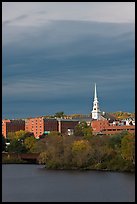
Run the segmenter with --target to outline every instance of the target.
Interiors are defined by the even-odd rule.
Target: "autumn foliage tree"
[[[135,162],[135,135],[129,133],[129,134],[124,137],[123,138],[121,144],[121,154],[123,158],[130,161]]]
[[[6,141],[4,136],[2,134],[2,151],[5,151],[6,147]]]
[[[79,123],[74,129],[74,134],[75,136],[84,137],[82,138],[89,140],[87,139],[91,139],[93,134],[92,133],[92,129],[90,125],[89,127],[85,121],[83,121]]]
[[[20,131],[13,132],[9,132],[7,136],[8,139],[12,140],[16,139],[19,140],[19,139],[23,140],[28,137],[34,134],[29,132],[28,132],[24,130],[18,130]]]
[[[97,135],[93,135],[89,138],[85,138],[84,135],[82,137],[78,137],[74,135],[69,136],[65,135],[61,135],[60,133],[56,132],[52,132],[44,138],[40,140],[35,144],[39,149],[40,155],[39,162],[45,164],[46,168],[61,169],[101,169],[126,171],[130,171],[134,170],[134,150],[135,142],[134,135],[125,133],[123,133],[120,135],[112,135],[114,136],[106,135],[101,136]],[[80,127],[82,131],[87,128],[85,124],[82,124]]]
[[[89,160],[91,156],[91,147],[88,141],[84,140],[77,140],[79,141],[74,141],[72,144],[72,151],[73,161],[73,165],[76,167],[87,167]]]
[[[36,143],[36,138],[33,137],[35,136],[31,136],[26,138],[25,137],[24,144],[26,148],[29,152],[34,152],[34,148]]]

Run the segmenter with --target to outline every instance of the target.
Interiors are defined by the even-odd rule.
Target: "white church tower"
[[[101,119],[101,111],[99,109],[99,103],[97,98],[97,94],[96,83],[95,84],[95,88],[94,97],[93,106],[92,115],[92,119],[96,119],[97,120]]]

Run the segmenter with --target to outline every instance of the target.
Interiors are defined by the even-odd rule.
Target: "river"
[[[27,164],[2,164],[2,202],[135,202],[135,174],[133,173],[110,172],[94,171],[63,170],[46,170],[43,165]]]

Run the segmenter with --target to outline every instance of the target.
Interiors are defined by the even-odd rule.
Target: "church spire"
[[[101,113],[99,107],[99,103],[97,97],[97,93],[96,82],[95,84],[94,97],[93,106],[92,115],[92,119],[97,119],[98,121],[101,117]]]
[[[94,100],[97,100],[97,93],[96,86],[96,82],[95,84],[95,89],[94,96]]]

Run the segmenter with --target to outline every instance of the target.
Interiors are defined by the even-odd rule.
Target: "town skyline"
[[[2,118],[21,118],[34,117],[42,115],[51,115],[57,112],[62,111],[67,114],[79,113],[82,114],[90,114],[92,109],[94,94],[94,83],[97,84],[99,102],[101,111],[110,112],[115,112],[119,111],[128,112],[135,112],[135,53],[134,49],[135,45],[135,37],[134,2],[103,2],[99,4],[94,2],[80,3],[55,3],[43,2],[42,4],[38,2],[10,2],[2,2],[2,34],[3,38],[2,43],[2,60]]]

